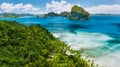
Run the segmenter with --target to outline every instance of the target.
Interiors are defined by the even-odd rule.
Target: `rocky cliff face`
[[[74,5],[71,10],[71,11],[67,17],[68,19],[75,20],[89,20],[90,18],[90,16],[88,12],[83,9],[83,8],[76,5]]]

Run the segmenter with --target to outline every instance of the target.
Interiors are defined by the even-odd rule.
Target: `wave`
[[[120,67],[119,61],[120,59],[120,52],[118,50],[118,52],[104,56],[102,56],[98,58],[92,58],[95,62],[96,64],[103,65],[105,67]]]
[[[87,59],[91,59],[95,61],[95,64],[97,64],[107,67],[118,67],[120,66],[119,62],[116,61],[120,60],[120,56],[119,58],[120,52],[120,44],[118,43],[116,43],[112,42],[114,43],[110,42],[115,40],[115,38],[113,38],[107,35],[99,33],[95,33],[83,32],[77,31],[76,33],[69,31],[63,31],[61,32],[57,32],[55,33],[54,31],[53,35],[57,38],[58,38],[68,44],[72,49],[77,50],[84,49],[84,52],[82,53],[83,57],[85,57]]]
[[[58,38],[66,43],[70,46],[71,46],[72,49],[77,50],[81,49],[82,48],[91,48],[100,46],[104,45],[108,43],[107,41],[110,40],[114,39],[104,34],[96,33],[81,32],[72,33],[70,32],[64,32],[60,33],[62,32],[56,32],[58,33],[53,33],[53,35],[57,38]]]

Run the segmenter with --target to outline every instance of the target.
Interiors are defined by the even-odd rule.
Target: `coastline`
[[[97,63],[101,65],[104,65],[110,67],[116,66],[114,67],[119,67],[119,63],[116,62],[119,58],[119,26],[119,18],[120,16],[91,16],[91,20],[87,21],[72,21],[65,19],[67,18],[62,17],[58,17],[42,18],[33,18],[35,19],[29,18],[1,18],[1,20],[11,20],[19,22],[21,24],[30,25],[41,24],[41,25],[52,33],[56,33],[57,34],[56,37],[59,38],[59,37],[63,39],[60,40],[68,43],[69,46],[73,46],[74,49],[79,49],[79,47],[83,47],[81,48],[88,47],[97,47],[92,49],[94,50],[87,50],[92,52],[85,52],[90,55],[85,56],[87,55],[82,56],[86,58],[90,58],[87,56],[93,57],[97,55],[101,56],[101,57],[93,59],[94,61],[95,59],[95,63]],[[111,63],[111,60],[115,62],[113,62],[112,62],[111,66],[107,65],[107,64]],[[102,54],[105,54],[105,56],[103,55],[102,57]],[[59,32],[61,32],[60,34],[59,36]],[[78,33],[79,31],[81,33]],[[83,26],[85,27],[80,27]],[[84,33],[87,32],[89,33]],[[76,32],[77,30],[78,32]],[[76,26],[78,27],[75,27]],[[100,34],[97,34],[98,33]],[[65,37],[66,36],[68,37]],[[82,46],[79,46],[80,45]],[[99,47],[100,46],[102,47]],[[97,52],[94,52],[95,51]],[[109,56],[106,56],[107,55]],[[102,62],[104,63],[101,63]]]

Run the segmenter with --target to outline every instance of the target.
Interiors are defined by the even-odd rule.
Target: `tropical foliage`
[[[87,61],[82,58],[81,59],[81,55],[77,53],[78,52],[72,50],[63,42],[62,42],[55,38],[53,36],[49,31],[39,25],[37,25],[25,26],[14,21],[0,21],[0,67],[94,67],[94,63],[90,61]]]

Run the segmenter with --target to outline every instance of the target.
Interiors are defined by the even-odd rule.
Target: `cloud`
[[[1,3],[3,4],[0,4],[0,12],[5,13],[3,12],[12,13],[27,13],[38,14],[42,13],[40,9],[40,8],[34,6],[30,4],[21,4],[23,3],[17,4],[5,3]]]
[[[89,12],[93,14],[101,13],[108,14],[120,14],[120,5],[101,5],[97,6],[94,6],[86,8],[85,9]]]
[[[99,14],[97,13],[101,14],[99,13],[110,14],[120,14],[120,8],[119,10],[120,6],[120,5],[97,5],[99,6],[94,6],[86,8],[84,9],[86,10],[92,14]],[[47,12],[51,12],[52,11],[58,13],[65,11],[69,11],[68,12],[70,11],[72,6],[76,4],[74,4],[68,3],[68,2],[64,0],[58,1],[60,2],[52,0],[51,3],[47,3],[46,6]],[[81,6],[79,4],[76,5]],[[84,7],[83,6],[83,8],[84,8]]]
[[[46,3],[45,9],[46,8],[44,12],[42,11],[41,10],[39,7],[36,7],[31,4],[25,4],[21,3],[17,4],[9,3],[4,3],[0,4],[0,13],[5,13],[3,12],[10,13],[26,13],[37,14],[41,14],[47,12],[51,12],[52,11],[58,13],[65,11],[69,11],[68,12],[70,11],[72,6],[76,4],[74,4],[68,3],[68,2],[64,0],[59,1],[55,1],[53,0],[49,3]],[[97,5],[99,6],[94,6],[85,8],[85,10],[86,10],[91,13],[94,14],[100,13],[109,14],[120,14],[120,8],[119,10],[120,6],[120,5]],[[79,3],[78,6],[80,6]]]
[[[65,11],[69,11],[68,12],[72,9],[70,8],[75,4],[71,4],[64,0],[60,1],[60,2],[52,0],[52,2],[51,3],[47,3],[46,6],[47,12],[52,12],[50,11],[58,13]]]

